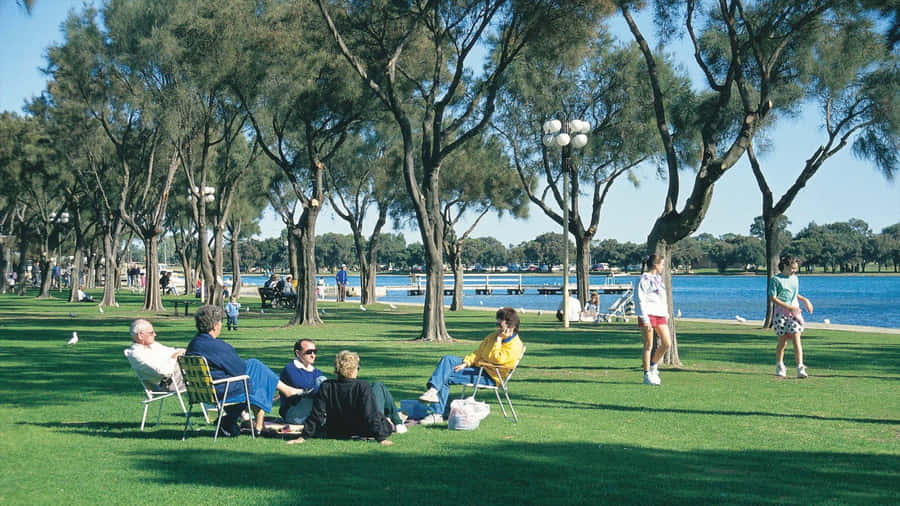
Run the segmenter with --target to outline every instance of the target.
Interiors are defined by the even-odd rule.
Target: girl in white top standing
[[[641,277],[638,283],[635,309],[638,316],[638,324],[641,330],[644,345],[643,354],[644,383],[650,385],[660,385],[661,381],[658,372],[658,362],[670,347],[671,340],[667,323],[668,307],[665,287],[662,276],[663,264],[663,258],[656,255],[651,255],[644,260]],[[651,354],[654,330],[661,341],[655,353],[651,360]]]
[[[781,258],[778,266],[781,273],[774,276],[770,281],[768,289],[769,299],[773,302],[775,312],[773,324],[778,340],[776,351],[776,375],[780,377],[786,377],[786,368],[783,362],[784,351],[788,339],[792,339],[797,363],[797,377],[802,379],[808,376],[804,363],[801,338],[805,323],[798,301],[803,301],[809,314],[813,314],[813,305],[809,300],[799,294],[799,280],[795,274],[798,268],[798,259],[788,255]]]

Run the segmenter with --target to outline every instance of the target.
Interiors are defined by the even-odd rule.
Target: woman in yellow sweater
[[[480,384],[495,385],[501,380],[495,373],[493,366],[498,366],[504,376],[512,369],[521,355],[524,346],[518,335],[519,325],[519,318],[514,308],[506,307],[498,310],[496,314],[497,331],[490,334],[482,341],[477,350],[463,358],[450,355],[444,355],[428,381],[426,391],[419,397],[420,401],[431,405],[432,413],[422,420],[421,424],[430,424],[442,422],[449,414],[449,405],[448,401],[450,385],[465,384],[475,381],[478,377],[478,367],[485,366],[485,374],[481,375]]]

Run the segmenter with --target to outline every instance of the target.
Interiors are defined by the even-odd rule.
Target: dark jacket
[[[391,425],[381,410],[377,408],[370,382],[344,378],[336,380],[327,380],[320,385],[318,393],[314,400],[312,411],[306,420],[302,434],[304,438],[316,437],[347,438],[352,436],[373,437],[379,441],[387,439],[392,433]]]
[[[197,355],[205,357],[209,365],[211,375],[214,380],[246,374],[246,364],[239,356],[234,348],[226,342],[215,338],[205,333],[198,333],[189,344],[186,350],[186,355]],[[216,386],[216,390],[219,396],[223,395],[225,387],[224,383]],[[252,389],[252,385],[248,385]]]

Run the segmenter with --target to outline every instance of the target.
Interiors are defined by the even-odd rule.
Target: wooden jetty
[[[492,295],[498,292],[510,295],[524,295],[528,290],[542,294],[562,294],[562,288],[561,284],[524,284],[522,274],[464,274],[463,281],[463,290],[474,291],[476,295]],[[389,291],[404,291],[410,296],[419,296],[424,295],[428,277],[424,274],[414,274],[410,276],[411,285],[404,286],[392,286],[384,287]],[[624,293],[632,288],[632,284],[628,282],[617,282],[614,276],[609,276],[603,284],[593,284],[588,288],[599,293],[608,294]],[[452,274],[446,274],[444,278],[443,295],[453,295],[455,291],[455,284]],[[570,293],[575,293],[578,289],[573,282],[570,286]]]
[[[464,274],[463,285],[463,290],[472,290],[479,295],[491,295],[496,291],[503,291],[511,295],[520,295],[524,293],[525,287],[522,282],[522,276],[517,274]],[[406,291],[409,296],[419,296],[425,293],[427,278],[426,274],[414,274],[410,276],[411,284],[407,286],[387,287],[388,290],[399,290]],[[444,286],[443,291],[445,295],[452,295],[455,291],[455,282],[453,276],[449,274],[444,276]]]
[[[617,282],[616,276],[608,276],[603,284],[593,284],[589,285],[589,291],[605,294],[621,294],[633,289],[632,282]],[[562,294],[562,288],[561,284],[544,284],[537,287],[537,292],[544,295],[557,294]],[[574,294],[578,291],[574,283],[570,283],[569,288],[570,294]]]

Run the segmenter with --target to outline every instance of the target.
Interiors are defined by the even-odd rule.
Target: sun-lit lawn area
[[[364,442],[317,440],[290,447],[277,439],[241,437],[213,442],[210,427],[200,423],[198,431],[182,442],[183,419],[176,401],[166,401],[160,426],[139,432],[142,391],[121,350],[129,345],[128,324],[139,314],[140,296],[124,294],[120,306],[100,314],[96,305],[4,295],[0,297],[0,467],[0,504],[518,504],[723,503],[897,503],[900,472],[900,335],[811,330],[804,337],[810,379],[777,379],[774,375],[774,339],[768,331],[743,326],[682,322],[678,328],[683,369],[661,371],[663,386],[650,388],[641,383],[639,335],[634,324],[578,325],[564,332],[551,315],[524,314],[521,335],[529,348],[510,390],[521,419],[517,425],[505,420],[491,394],[478,396],[491,404],[492,414],[473,432],[449,431],[445,426],[414,426],[390,447]],[[364,313],[354,304],[324,303],[326,325],[313,329],[285,327],[287,312],[243,313],[240,332],[222,332],[244,358],[257,357],[277,372],[292,358],[291,344],[302,336],[318,341],[318,366],[331,377],[334,353],[349,348],[361,354],[361,378],[385,381],[397,399],[416,399],[442,353],[467,354],[494,326],[492,314],[478,310],[447,315],[447,327],[458,341],[445,346],[412,341],[421,323],[420,307],[373,305]],[[163,344],[184,347],[193,335],[193,320],[170,312],[151,316]],[[74,330],[81,338],[75,347],[64,344]]]

